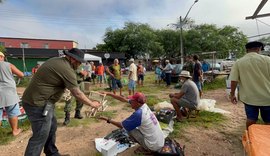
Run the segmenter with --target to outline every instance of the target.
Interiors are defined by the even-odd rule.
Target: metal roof
[[[258,7],[257,8],[252,16],[250,16],[246,17],[246,20],[250,19],[254,19],[264,17],[270,16],[270,13],[263,14],[259,14],[259,13],[264,6],[267,2],[269,0],[262,0]]]

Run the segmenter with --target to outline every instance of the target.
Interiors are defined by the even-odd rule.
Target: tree
[[[233,52],[234,53],[238,56],[242,56],[245,52],[244,45],[245,45],[247,41],[247,37],[240,31],[236,28],[231,26],[226,26],[222,28],[217,28],[216,25],[203,24],[195,27],[184,33],[184,48],[186,52],[191,53],[202,52],[217,51],[217,56],[220,58],[225,58],[228,56],[229,52]]]
[[[164,53],[160,53],[158,57],[162,56],[165,57],[169,58],[174,57],[179,57],[180,55],[180,39],[179,41],[180,36],[179,36],[180,34],[181,33],[174,30],[167,29],[163,30],[157,30],[156,33],[158,37],[158,42],[162,45]]]
[[[139,56],[143,56],[148,53],[151,57],[155,55],[159,52],[163,51],[162,47],[157,41],[157,36],[154,31],[148,24],[144,24],[128,22],[129,23],[125,23],[125,25],[123,29],[119,29],[113,30],[109,28],[107,29],[105,34],[104,37],[104,43],[106,44],[98,45],[97,44],[97,49],[99,50],[114,51],[121,52],[125,53],[128,58],[132,57],[134,58]]]

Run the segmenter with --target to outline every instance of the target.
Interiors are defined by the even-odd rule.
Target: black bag
[[[171,121],[175,114],[175,111],[170,109],[162,109],[158,112],[157,112],[156,116],[158,120],[164,123],[170,124],[168,123]]]
[[[181,146],[177,141],[173,139],[173,140],[167,137],[165,140],[164,146],[157,152],[153,155],[158,156],[182,156],[186,155],[184,153],[185,146],[181,147]]]

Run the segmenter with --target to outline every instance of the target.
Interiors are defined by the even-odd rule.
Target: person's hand
[[[93,101],[91,105],[93,107],[97,109],[98,108],[101,106],[101,103],[97,101]]]
[[[200,82],[203,82],[203,76],[200,76],[199,79]]]
[[[234,104],[237,104],[237,100],[238,101],[235,95],[231,95],[230,98],[231,98],[231,102]]]

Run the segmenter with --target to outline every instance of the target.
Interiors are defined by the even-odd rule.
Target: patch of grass
[[[209,90],[213,90],[221,88],[226,88],[226,82],[224,77],[222,78],[217,78],[215,79],[211,82],[210,83],[206,82],[204,83],[203,90],[205,91]]]
[[[191,118],[187,119],[180,123],[178,122],[177,121],[174,125],[174,130],[170,135],[171,138],[176,137],[183,136],[184,133],[183,133],[187,127],[192,127],[192,126],[196,127],[209,128],[216,126],[217,126],[227,120],[227,118],[223,115],[219,113],[215,113],[206,111],[200,111],[196,118]]]
[[[158,103],[163,101],[163,100],[158,98],[158,97],[152,95],[148,95],[147,98],[147,102],[146,102],[148,106],[154,106],[155,104],[159,104]]]
[[[114,111],[109,111],[99,112],[98,111],[97,116],[104,116],[110,118],[114,118],[117,114],[117,110],[112,110]]]
[[[5,145],[9,143],[11,141],[15,140],[16,136],[15,138],[12,134],[12,130],[8,122],[9,121],[3,121],[1,125],[6,127],[1,127],[0,125],[0,145]],[[19,129],[20,127],[23,131],[28,130],[29,130],[31,126],[30,127],[30,123],[28,119],[27,118],[22,120],[19,123]]]

